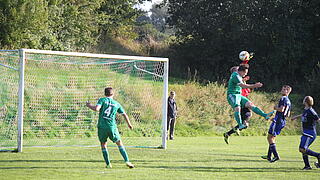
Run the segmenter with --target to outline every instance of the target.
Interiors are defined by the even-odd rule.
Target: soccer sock
[[[109,151],[105,148],[100,149],[102,150],[102,153],[105,161],[108,166],[110,163],[108,152]]]
[[[241,123],[242,125],[242,121],[241,117],[240,112],[235,112],[234,115],[234,117],[240,127]]]
[[[255,107],[252,108],[252,111],[259,115],[263,117],[266,117],[268,115],[259,108],[255,106]]]
[[[124,147],[125,146],[118,146],[118,148],[125,162],[129,162],[129,159],[126,151]]]
[[[320,153],[315,152],[309,149],[306,149],[306,154],[309,155],[313,156],[318,158],[320,155]]]
[[[239,125],[236,126],[229,131],[228,130],[227,135],[229,135],[229,136],[234,133],[235,133],[235,129],[238,129],[239,127]]]
[[[270,148],[274,156],[275,157],[279,157],[277,152],[276,149],[276,144],[274,143],[272,144],[270,144]]]
[[[267,157],[269,159],[271,159],[272,152],[271,147],[271,145],[269,145]]]
[[[231,130],[227,132],[227,136],[228,134],[229,136],[234,133],[235,133],[234,129],[232,128]]]
[[[305,167],[310,167],[308,155],[306,154],[302,154],[303,160],[305,164]]]

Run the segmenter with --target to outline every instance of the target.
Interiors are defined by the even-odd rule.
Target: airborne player
[[[227,99],[228,102],[234,110],[234,117],[237,122],[239,127],[238,129],[240,130],[246,128],[247,126],[242,123],[241,112],[241,108],[248,108],[250,109],[257,114],[267,119],[268,119],[272,116],[273,112],[273,111],[269,113],[264,113],[261,109],[257,107],[247,98],[241,95],[242,91],[242,88],[257,88],[262,87],[262,83],[259,82],[254,84],[247,84],[243,82],[243,78],[247,75],[249,69],[249,65],[247,64],[241,64],[239,67],[237,72],[233,72],[228,82]],[[242,61],[249,60],[250,58],[250,54],[246,51],[242,51],[239,55],[239,57]]]

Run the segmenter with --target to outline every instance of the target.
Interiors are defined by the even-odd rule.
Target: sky
[[[157,3],[157,4],[162,2],[162,0],[152,0],[152,2],[150,2],[148,1],[138,6],[136,6],[136,7],[145,11],[149,11],[152,7],[152,4]]]

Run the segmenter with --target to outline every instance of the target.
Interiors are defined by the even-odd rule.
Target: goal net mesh
[[[17,130],[18,108],[18,100],[19,78],[19,72],[17,71],[19,68],[19,55],[18,51],[0,51],[0,147],[17,147]]]
[[[162,125],[162,110],[164,78],[164,62],[158,61],[132,60],[126,60],[107,58],[98,58],[58,55],[26,53],[25,58],[25,72],[23,138],[23,146],[87,146],[100,144],[97,137],[97,122],[99,112],[95,112],[86,107],[86,101],[96,104],[99,98],[104,97],[104,87],[113,87],[115,91],[114,99],[118,101],[124,108],[130,119],[133,125],[134,129],[130,131],[124,118],[118,115],[116,120],[119,131],[125,146],[150,147],[157,147],[161,145]],[[9,68],[0,68],[0,72],[4,71],[4,75],[1,75],[0,126],[1,147],[11,146],[16,142],[17,130],[17,105],[18,99],[17,95],[19,80],[19,73]],[[12,56],[9,53],[0,59],[0,60],[17,68],[19,60],[16,55]],[[112,142],[108,145],[114,145]]]

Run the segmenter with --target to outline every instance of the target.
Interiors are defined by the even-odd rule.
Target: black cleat
[[[262,159],[267,159],[265,160],[271,161],[271,158],[266,155],[261,156]]]
[[[307,166],[306,166],[301,170],[311,170],[312,168],[313,167]]]
[[[314,162],[314,165],[318,168],[320,168],[320,162]]]
[[[275,162],[281,159],[279,157],[275,157],[271,159],[270,162],[271,163]]]

